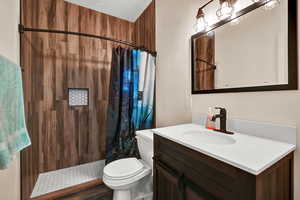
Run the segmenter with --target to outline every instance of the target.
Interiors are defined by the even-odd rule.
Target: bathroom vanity
[[[200,126],[191,124],[159,129],[154,129],[154,199],[157,200],[293,200],[293,152],[295,149],[295,145],[270,140],[237,133],[231,136],[226,135],[212,131],[208,131]]]

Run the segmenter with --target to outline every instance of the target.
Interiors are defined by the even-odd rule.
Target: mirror
[[[255,3],[245,8],[235,15],[240,17],[240,21],[237,25],[236,20],[231,18],[218,23],[208,31],[199,33],[192,37],[192,94],[224,92],[238,92],[257,91],[276,90],[297,89],[297,47],[292,44],[297,45],[296,24],[294,24],[297,19],[295,14],[296,0],[281,0],[280,5],[270,10],[266,10],[263,3]],[[291,28],[291,24],[296,25]]]

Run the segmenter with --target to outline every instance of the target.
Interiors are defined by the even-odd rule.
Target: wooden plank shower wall
[[[155,0],[153,0],[153,1],[138,19],[135,23],[134,26],[134,40],[138,45],[143,46],[153,51],[156,51],[156,29],[155,6]]]
[[[22,200],[28,200],[39,173],[55,170],[103,159],[105,158],[105,130],[111,60],[111,54],[113,43],[101,40],[75,36],[43,33],[33,33],[25,32],[21,38],[21,64],[25,71],[23,75],[25,96],[27,124],[32,141],[32,146],[21,153],[21,176]],[[155,3],[152,3],[139,20],[133,23],[64,2],[64,0],[21,0],[22,23],[27,27],[64,30],[101,35],[131,42],[135,41],[140,44],[155,50]],[[68,107],[68,88],[89,88],[90,98],[89,107]]]

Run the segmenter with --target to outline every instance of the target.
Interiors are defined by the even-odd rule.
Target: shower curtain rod
[[[206,63],[206,64],[211,66],[215,68],[218,66],[216,65],[211,63],[203,59],[199,58],[196,59],[197,62],[201,62]]]
[[[84,33],[78,32],[73,32],[58,30],[42,29],[28,28],[21,24],[19,24],[19,31],[21,34],[25,32],[38,32],[49,33],[64,34],[81,36],[95,38],[109,41],[118,43],[132,47],[149,53],[155,57],[157,56],[157,52],[156,51],[152,51],[142,46],[137,46],[136,44],[121,40],[118,40],[103,36],[96,35]]]

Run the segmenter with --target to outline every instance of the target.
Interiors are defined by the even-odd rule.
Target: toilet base
[[[131,200],[131,194],[130,190],[114,190],[113,196],[113,200]]]

